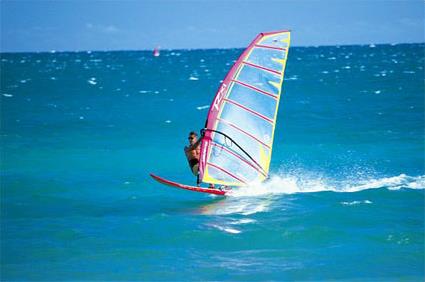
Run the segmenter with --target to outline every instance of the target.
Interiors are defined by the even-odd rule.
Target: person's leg
[[[196,176],[198,176],[199,170],[199,164],[197,164],[193,166],[192,169],[192,173]]]

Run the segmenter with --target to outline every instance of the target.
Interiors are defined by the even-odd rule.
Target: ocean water
[[[237,190],[228,197],[218,197],[170,188],[155,182],[148,176],[150,172],[186,184],[195,184],[183,153],[189,131],[202,129],[209,106],[222,79],[243,50],[164,50],[157,59],[148,51],[96,52],[1,53],[1,281],[106,280],[189,281],[228,280],[237,281],[290,280],[423,281],[425,277],[424,209],[425,203],[424,132],[424,44],[397,44],[391,45],[296,47],[290,50],[275,137],[269,182]]]

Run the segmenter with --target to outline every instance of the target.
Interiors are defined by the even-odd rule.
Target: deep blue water
[[[236,191],[233,196],[222,198],[169,188],[152,181],[147,173],[152,172],[182,183],[195,184],[183,153],[189,131],[203,128],[208,108],[221,81],[242,50],[185,50],[163,51],[157,59],[149,52],[1,53],[1,280],[163,280],[224,280],[241,281],[284,280],[425,280],[425,251],[424,84],[424,44],[399,44],[395,45],[358,46],[298,47],[290,50],[274,143],[270,181],[265,184]]]

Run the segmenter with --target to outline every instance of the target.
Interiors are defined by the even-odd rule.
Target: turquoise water
[[[153,58],[151,52],[1,53],[1,280],[33,280],[221,280],[244,281],[279,280],[401,280],[423,281],[425,277],[424,238],[425,191],[424,144],[424,44],[400,44],[396,45],[301,47],[290,50],[275,137],[270,182],[239,190],[226,199],[161,186],[149,178],[149,171],[187,185],[196,183],[186,163],[183,151],[188,131],[202,129],[210,103],[221,81],[242,49],[161,51],[161,57]]]

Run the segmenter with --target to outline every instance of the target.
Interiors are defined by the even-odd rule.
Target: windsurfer
[[[199,172],[199,166],[200,150],[200,146],[202,139],[202,137],[198,139],[198,136],[196,132],[192,131],[193,132],[190,132],[188,137],[189,143],[189,145],[184,147],[185,154],[187,159],[193,175],[198,176]],[[209,188],[214,188],[214,184],[210,184]],[[198,187],[199,185],[199,179],[198,182]]]
[[[189,139],[189,145],[184,147],[185,154],[192,172],[195,176],[197,176],[199,171],[199,165],[200,149],[200,145],[202,138],[198,139],[198,137],[197,133],[193,131],[189,133],[188,141]]]

